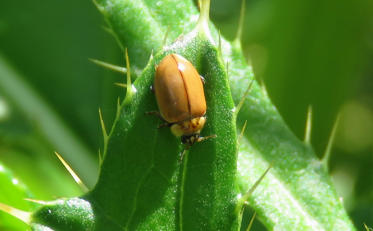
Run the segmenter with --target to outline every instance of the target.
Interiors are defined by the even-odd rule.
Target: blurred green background
[[[104,20],[90,0],[83,1],[69,0],[46,0],[28,1],[0,1],[0,163],[10,169],[16,177],[26,184],[35,198],[49,200],[59,197],[79,195],[81,192],[54,155],[53,151],[59,151],[90,186],[94,185],[97,174],[97,153],[102,144],[102,140],[98,117],[98,107],[102,109],[107,128],[111,124],[116,108],[116,97],[124,93],[123,89],[116,87],[113,82],[122,82],[124,77],[90,63],[87,58],[95,58],[119,65],[124,63],[123,56],[113,37],[104,30]],[[242,43],[249,62],[253,65],[257,79],[265,84],[269,95],[289,126],[299,138],[303,140],[308,105],[313,107],[312,144],[319,157],[323,155],[336,117],[340,112],[340,121],[332,151],[330,173],[349,213],[357,227],[361,230],[363,222],[373,227],[373,27],[373,2],[369,0],[302,0],[246,0],[246,16]],[[236,32],[241,0],[212,0],[211,18],[226,38],[233,39]],[[0,182],[0,196],[4,191],[6,186]]]

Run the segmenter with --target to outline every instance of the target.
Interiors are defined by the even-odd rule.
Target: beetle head
[[[181,140],[183,144],[187,146],[187,149],[195,143],[200,141],[200,136],[197,132],[197,134],[185,135],[181,136]]]

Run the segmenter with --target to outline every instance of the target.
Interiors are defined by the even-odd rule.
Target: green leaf
[[[177,229],[194,230],[237,230],[239,226],[239,217],[235,203],[238,190],[236,183],[236,145],[235,120],[233,114],[233,102],[230,95],[226,73],[217,51],[204,36],[193,32],[183,43],[179,40],[179,46],[161,53],[154,58],[134,84],[134,93],[130,100],[125,99],[119,109],[120,111],[109,134],[107,145],[104,150],[104,159],[99,180],[95,188],[84,198],[91,203],[95,214],[95,226],[97,230],[110,229],[139,230],[160,229],[173,230]],[[217,138],[194,145],[182,162],[179,161],[182,148],[178,139],[172,135],[168,129],[156,129],[160,119],[147,117],[144,112],[156,110],[156,104],[154,96],[150,89],[153,80],[155,64],[159,62],[164,55],[171,52],[181,54],[193,63],[205,77],[206,83],[205,93],[209,107],[207,113],[208,123],[204,130],[204,134],[216,134]],[[46,224],[54,230],[61,226],[61,222],[53,221],[43,213],[37,212],[38,219],[33,219],[36,224]],[[70,216],[62,214],[63,219],[69,220]],[[63,210],[59,204],[55,210]],[[72,224],[77,223],[72,219]]]
[[[31,193],[27,189],[9,170],[5,168],[5,166],[0,163],[0,183],[1,187],[0,192],[0,203],[9,205],[18,209],[25,210],[30,210],[36,208],[33,206],[27,201],[23,199],[27,198],[31,198]],[[16,231],[17,230],[27,230],[27,225],[21,221],[18,220],[12,216],[0,210],[0,230]]]
[[[250,200],[250,205],[256,209],[262,222],[269,228],[285,230],[294,228],[308,230],[355,230],[342,205],[328,175],[325,167],[315,154],[311,147],[300,141],[292,134],[270,101],[264,89],[255,84],[246,100],[237,119],[238,127],[242,127],[246,120],[247,124],[244,135],[246,139],[240,147],[238,164],[239,182],[242,192],[246,191],[265,170],[269,164],[273,162],[273,168],[254,193]],[[231,74],[236,77],[230,79],[233,99],[238,102],[245,91],[242,86],[247,85],[253,76],[250,68],[244,66],[245,62],[241,52],[234,47],[231,54],[232,62]]]
[[[113,34],[122,48],[127,47],[131,59],[131,63],[133,67],[141,70],[147,63],[151,53],[159,50],[163,45],[162,43],[167,32],[167,41],[173,41],[183,34],[190,32],[197,22],[198,16],[198,12],[191,1],[181,1],[165,0],[161,1],[153,0],[140,1],[106,0],[94,0],[98,8],[105,18]]]
[[[67,200],[62,199],[55,201],[46,203],[46,204],[34,212],[32,216],[32,220],[33,224],[31,226],[33,230],[41,231],[44,230],[51,230],[47,227],[53,227],[53,230],[93,230],[94,226],[94,215],[90,203],[82,199],[76,198],[65,199]]]
[[[99,214],[106,214],[97,221],[97,228],[106,227],[111,223],[112,227],[118,226],[124,229],[137,230],[161,229],[172,230],[179,229],[200,230],[203,226],[205,230],[236,230],[238,226],[238,217],[235,211],[235,198],[237,194],[237,188],[235,184],[236,165],[235,122],[233,115],[233,102],[230,96],[228,84],[224,68],[219,58],[217,50],[211,46],[205,38],[193,32],[183,41],[179,41],[178,46],[167,50],[166,53],[177,53],[182,55],[192,62],[206,79],[206,98],[209,105],[207,113],[208,123],[202,134],[217,134],[217,138],[194,145],[182,162],[179,161],[182,148],[178,139],[172,135],[168,129],[157,129],[157,125],[161,122],[158,118],[149,118],[144,112],[157,110],[154,95],[150,90],[153,80],[155,64],[159,63],[165,53],[161,53],[154,58],[134,84],[136,92],[133,96],[130,104],[125,105],[110,134],[99,181],[94,190],[87,197]]]
[[[311,149],[298,140],[291,133],[272,104],[265,93],[255,84],[238,117],[238,126],[242,127],[244,121],[248,120],[248,126],[245,133],[245,141],[251,149],[258,151],[254,162],[252,154],[241,152],[239,162],[239,178],[243,194],[273,160],[274,171],[267,177],[277,181],[279,186],[284,188],[286,196],[280,197],[280,203],[270,203],[264,210],[259,204],[268,204],[268,197],[259,197],[260,193],[254,193],[251,200],[257,202],[251,206],[259,210],[258,214],[262,221],[269,227],[274,227],[275,223],[283,227],[288,227],[295,224],[293,219],[278,219],[286,215],[287,204],[293,204],[294,211],[290,210],[292,216],[297,217],[301,214],[298,225],[304,228],[311,228],[314,223],[320,230],[335,227],[343,227],[347,230],[353,228],[338,198],[327,174]],[[229,62],[229,75],[233,98],[237,104],[253,77],[252,71],[243,58],[242,52],[237,44],[230,44],[222,38],[223,58]],[[177,7],[175,3],[168,3],[177,13],[184,10],[192,12],[192,4],[186,5],[181,8]],[[182,14],[177,17],[180,24],[188,24],[193,17],[193,13],[188,16]],[[162,19],[174,18],[171,12],[162,12]],[[275,188],[270,184],[262,189],[272,193]],[[117,18],[109,18],[110,24],[115,26]],[[145,20],[142,16],[137,16],[138,23]],[[138,51],[142,49],[142,44],[137,40]],[[162,33],[162,26],[158,26],[157,34]],[[310,185],[316,184],[320,186],[309,190]],[[113,3],[112,1],[101,1],[103,5]],[[167,25],[170,20],[162,20],[163,25]],[[150,31],[143,31],[138,34],[150,34]],[[149,44],[148,39],[143,39],[143,44]],[[253,164],[262,160],[262,166]],[[132,24],[127,24],[126,28],[132,28]],[[152,7],[151,1],[144,1]],[[271,213],[271,210],[277,210],[279,213]],[[181,33],[177,28],[173,31]],[[156,32],[157,27],[151,29]],[[212,33],[216,35],[216,29]],[[244,165],[248,162],[250,166]],[[158,48],[162,45],[158,43]]]
[[[49,106],[32,87],[27,84],[24,79],[6,60],[0,52],[0,88],[3,94],[10,98],[13,103],[26,115],[28,119],[35,121],[39,126],[40,131],[53,146],[64,155],[67,160],[72,160],[76,163],[80,162],[85,163],[84,168],[78,169],[83,178],[91,185],[93,184],[94,177],[90,177],[95,173],[97,168],[91,155],[90,152],[84,144],[78,141],[79,140],[75,135]],[[75,155],[76,151],[80,155]]]
[[[7,109],[9,113],[9,119],[3,120],[0,127],[0,152],[3,163],[10,169],[17,174],[17,178],[26,184],[29,190],[33,192],[34,197],[40,200],[52,200],[57,197],[66,196],[74,196],[81,195],[82,191],[74,181],[63,166],[52,152],[50,147],[44,147],[45,140],[38,130],[33,128],[29,121],[25,121],[19,127],[20,121],[23,117],[18,114],[16,110],[9,105]]]
[[[238,230],[240,225],[240,215],[236,200],[240,195],[237,190],[236,179],[239,183],[241,195],[245,194],[271,162],[273,167],[263,181],[249,199],[250,206],[256,210],[259,218],[268,229],[289,230],[355,230],[337,196],[326,170],[309,146],[298,140],[290,131],[262,88],[255,82],[238,115],[237,124],[240,129],[247,120],[247,127],[240,143],[239,155],[237,160],[235,118],[232,98],[237,105],[254,76],[251,68],[247,65],[238,41],[231,43],[218,38],[217,30],[210,26],[212,37],[206,31],[200,35],[194,31],[187,33],[182,28],[189,29],[196,10],[191,1],[183,1],[179,3],[171,1],[157,1],[97,0],[96,4],[106,19],[122,47],[128,47],[132,64],[140,70],[145,64],[152,50],[158,50],[163,47],[162,41],[168,27],[171,27],[170,39],[175,39],[179,33],[184,35],[151,59],[139,78],[135,80],[132,98],[123,101],[108,137],[105,141],[104,157],[99,180],[95,188],[83,198],[91,203],[94,213],[96,230],[148,230],[152,229],[175,230]],[[155,129],[160,122],[157,118],[147,118],[144,112],[157,110],[153,94],[149,89],[154,75],[154,67],[166,54],[171,52],[181,54],[191,61],[206,78],[205,88],[208,108],[207,116],[208,122],[202,134],[216,134],[218,138],[194,145],[181,164],[179,160],[182,149],[180,142],[166,129]],[[157,4],[167,6],[157,11],[153,11]],[[41,216],[39,223],[44,225],[43,220],[49,218]],[[227,74],[224,64],[227,62],[229,67]],[[52,223],[48,226],[54,229],[56,224]],[[217,50],[220,44],[223,52]]]

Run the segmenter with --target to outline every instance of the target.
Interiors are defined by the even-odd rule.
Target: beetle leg
[[[203,84],[205,84],[205,78],[204,77],[200,75],[200,79],[202,80]]]
[[[211,135],[203,137],[199,137],[196,142],[201,142],[211,138],[215,138],[218,137],[214,134],[215,135]]]
[[[149,111],[147,112],[144,113],[148,115],[153,115],[160,116],[160,113],[157,111]]]
[[[166,123],[161,123],[158,127],[158,129],[165,127],[169,127],[173,125],[173,123],[164,122]]]
[[[190,146],[188,145],[186,146],[185,146],[183,151],[180,155],[180,158],[179,163],[181,163],[183,159],[183,158],[187,153],[190,148]]]
[[[145,112],[146,115],[154,115],[158,117],[162,120],[164,121],[164,120],[161,115],[158,111],[148,111],[150,112]]]
[[[163,118],[159,112],[157,111],[148,111],[150,112],[145,112],[146,115],[154,115],[160,118],[160,120],[164,121],[164,123],[160,124],[158,127],[158,129],[164,127],[169,127],[173,125],[173,123],[169,123],[163,119]]]

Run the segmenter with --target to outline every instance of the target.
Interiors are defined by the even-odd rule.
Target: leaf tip
[[[242,33],[243,29],[244,20],[246,5],[245,7],[246,2],[245,0],[241,0],[241,6],[239,20],[238,26],[236,34],[236,37],[234,41],[235,44],[240,45],[242,37]]]
[[[99,164],[100,168],[103,162],[103,158],[100,148],[98,151],[98,155],[99,159],[98,157]]]
[[[237,117],[237,115],[241,109],[243,105],[245,100],[249,93],[253,84],[254,80],[251,80],[251,81],[248,86],[244,94],[241,98],[239,103],[238,104],[235,108],[235,114]]]
[[[311,138],[312,122],[312,105],[309,105],[308,107],[307,114],[306,125],[305,129],[304,142],[309,145],[311,144]]]
[[[46,201],[40,200],[29,198],[24,198],[24,200],[34,203],[41,205],[45,205],[49,203]]]
[[[97,65],[113,71],[119,72],[120,73],[125,74],[127,70],[126,69],[126,68],[115,65],[102,61],[95,59],[89,58],[90,61]]]
[[[260,83],[260,88],[263,94],[267,96],[268,96],[268,94],[266,86],[264,81],[261,77],[259,81]]]
[[[196,27],[199,33],[206,35],[207,39],[208,37],[210,41],[214,41],[212,38],[208,24],[209,22],[210,1],[211,0],[199,0],[200,11],[200,15],[197,22],[197,26]]]
[[[104,141],[105,143],[108,137],[107,131],[105,126],[101,110],[101,108],[99,108],[99,117],[101,126],[104,139]]]
[[[237,150],[239,145],[239,144],[243,137],[244,133],[246,129],[247,124],[247,120],[246,119],[242,128],[239,136],[237,140]]]
[[[169,33],[171,29],[171,28],[172,27],[168,26],[163,39],[162,44],[162,49],[166,46],[167,42],[167,40]]]
[[[110,35],[114,36],[115,38],[115,34],[113,30],[109,27],[105,26],[101,26],[102,29]]]
[[[151,52],[151,54],[150,54],[148,62],[151,62],[149,61],[153,60],[154,56],[154,49],[152,49]]]
[[[363,224],[363,225],[366,231],[372,231],[373,229],[369,227],[364,223]]]
[[[122,88],[126,88],[127,86],[127,85],[123,83],[115,82],[114,85],[115,85]]]
[[[246,231],[250,231],[252,227],[254,221],[256,217],[256,211],[254,211],[254,213],[250,220],[249,224],[246,230]]]
[[[31,213],[29,212],[23,211],[2,203],[0,203],[0,210],[13,216],[27,224],[29,224],[31,220]]]
[[[321,161],[325,168],[328,169],[328,164],[331,154],[331,150],[334,142],[335,136],[338,126],[340,119],[340,113],[338,113],[338,114],[332,128],[330,136],[327,144],[326,149]]]
[[[136,90],[134,86],[132,84],[131,79],[130,66],[130,62],[128,53],[128,49],[126,47],[125,52],[126,65],[127,71],[127,80],[126,78],[127,84],[126,82],[127,88],[126,95],[124,100],[125,102],[129,102],[132,98],[132,96]]]
[[[100,5],[97,1],[98,0],[92,0],[93,3],[96,7],[101,13],[104,13],[105,9],[104,6]]]
[[[83,192],[88,192],[88,188],[83,182],[77,174],[71,167],[63,158],[59,153],[55,151],[55,154],[60,161],[69,173],[73,178],[76,183],[77,183]]]
[[[258,186],[262,181],[272,167],[273,165],[273,163],[271,163],[261,176],[257,179],[253,185],[239,200],[237,204],[237,209],[241,210],[243,208],[244,202],[245,204],[248,200],[248,199]]]
[[[218,30],[218,49],[221,55],[222,55],[222,45],[221,32],[222,31]]]

